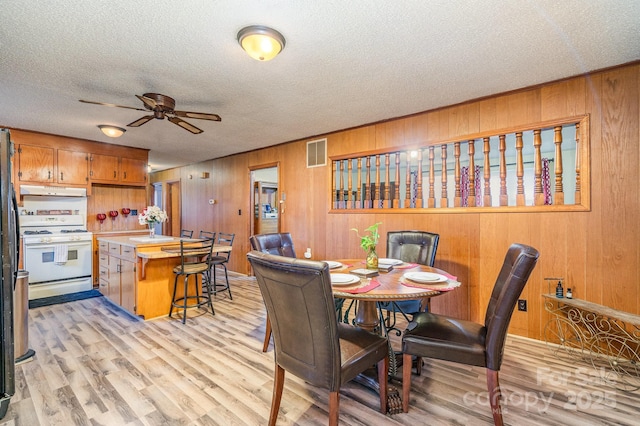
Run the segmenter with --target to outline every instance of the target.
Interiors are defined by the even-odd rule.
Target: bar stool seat
[[[211,240],[207,239],[201,242],[180,242],[180,255],[181,263],[174,267],[173,271],[175,275],[173,293],[169,316],[172,318],[173,308],[183,309],[182,323],[185,324],[187,315],[187,309],[208,306],[211,310],[212,315],[215,315],[211,297],[211,290],[210,283],[205,280],[207,292],[200,293],[200,289],[199,276],[207,272],[211,267],[211,254],[214,242]],[[184,290],[182,297],[177,297],[178,277],[183,276],[183,286]],[[189,295],[189,278],[194,275],[195,285],[195,295]],[[188,261],[193,258],[204,259],[203,261]]]

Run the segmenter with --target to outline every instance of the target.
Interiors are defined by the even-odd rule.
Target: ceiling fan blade
[[[145,109],[139,108],[119,105],[108,103],[97,102],[84,100],[79,100],[80,102],[85,103],[98,105],[112,107],[123,108],[136,110],[141,111],[148,111]]]
[[[194,134],[198,134],[203,132],[204,131],[192,125],[191,124],[176,117],[167,117],[168,120],[177,125],[189,131]]]
[[[155,117],[153,116],[155,115],[147,115],[149,116],[144,116],[127,125],[129,127],[138,127],[146,123]]]
[[[197,119],[201,119],[215,121],[221,121],[221,117],[217,114],[203,113],[184,111],[175,111],[173,112],[176,116]]]
[[[154,110],[155,107],[156,109],[157,103],[154,99],[147,97],[138,95],[134,95],[143,102],[148,109]]]

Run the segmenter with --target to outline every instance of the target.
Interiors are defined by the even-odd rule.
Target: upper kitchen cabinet
[[[90,159],[90,177],[92,182],[109,183],[117,183],[119,179],[119,157],[111,155],[91,154]]]
[[[114,184],[132,186],[145,185],[147,181],[146,160],[99,154],[90,154],[90,178],[92,183],[97,183]]]
[[[22,183],[39,183],[71,185],[86,185],[88,181],[88,156],[86,153],[77,151],[70,151],[26,144],[20,144],[17,149],[18,155],[18,181]]]
[[[54,149],[49,147],[35,146],[22,144],[17,147],[17,176],[19,182],[43,182],[50,183],[54,182],[55,173],[54,168]]]
[[[146,186],[147,179],[148,150],[41,133],[11,129],[12,140],[16,147],[14,183],[41,184],[55,186],[86,186],[88,195],[91,195],[91,184],[97,184],[131,186]]]
[[[88,182],[88,162],[89,154],[82,152],[59,149],[57,151],[57,182],[61,184],[76,185],[86,185]]]
[[[121,176],[123,184],[130,185],[145,185],[147,182],[147,161],[145,160],[121,157],[120,164]]]

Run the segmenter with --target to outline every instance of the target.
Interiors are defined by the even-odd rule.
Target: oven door
[[[29,271],[29,285],[53,282],[82,277],[90,277],[92,272],[92,260],[91,255],[92,245],[91,241],[73,241],[75,242],[57,243],[45,243],[29,244],[24,246],[24,265],[26,270]],[[67,261],[63,263],[57,263],[54,261],[55,249],[58,244],[67,246],[68,250]]]

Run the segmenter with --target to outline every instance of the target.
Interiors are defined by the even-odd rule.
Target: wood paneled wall
[[[299,252],[310,246],[315,260],[363,256],[352,228],[362,229],[376,222],[382,222],[380,229],[383,236],[390,230],[413,229],[426,230],[441,234],[436,266],[455,274],[463,284],[463,288],[432,300],[432,311],[481,321],[497,274],[509,245],[514,242],[529,244],[541,251],[540,260],[522,296],[528,303],[528,312],[514,312],[510,333],[542,340],[547,317],[540,295],[549,291],[544,277],[564,277],[574,296],[640,315],[640,111],[640,64],[636,63],[617,68],[380,123],[327,134],[329,156],[389,147],[409,147],[459,137],[471,133],[590,113],[592,210],[588,212],[432,214],[359,212],[355,214],[329,213],[331,166],[306,169],[306,139],[152,175],[152,180],[161,181],[169,174],[180,175],[183,187],[182,214],[185,227],[237,233],[230,268],[243,274],[250,271],[245,255],[249,249],[248,234],[251,217],[249,168],[278,162],[280,169],[280,194],[286,194],[285,210],[281,218],[281,230],[291,232]],[[183,177],[194,170],[210,171],[212,177],[205,182]],[[383,237],[378,252],[384,253],[387,239]],[[217,199],[217,204],[210,206],[207,198]]]

